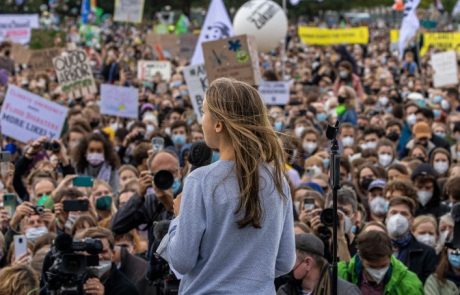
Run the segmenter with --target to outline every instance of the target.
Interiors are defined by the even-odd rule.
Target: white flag
[[[420,0],[408,0],[404,5],[404,17],[401,24],[401,29],[399,32],[399,59],[403,59],[404,49],[409,41],[415,34],[420,26],[420,23],[417,17],[417,7],[420,3]]]
[[[300,1],[301,0],[290,0],[290,4],[294,6],[298,5]]]
[[[452,15],[455,15],[460,14],[460,0],[458,0],[453,10]]]
[[[193,56],[191,60],[191,65],[201,64],[204,63],[204,59],[202,49],[202,43],[204,42],[216,40],[233,36],[233,27],[226,9],[224,5],[223,0],[212,0],[210,5],[197,43],[195,49]]]

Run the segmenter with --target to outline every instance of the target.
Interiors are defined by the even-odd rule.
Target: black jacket
[[[448,141],[443,138],[438,136],[433,133],[432,136],[431,141],[436,147],[440,147],[445,149],[450,152],[450,145]]]
[[[411,271],[415,273],[424,284],[429,275],[434,272],[438,263],[438,259],[435,251],[433,248],[418,242],[414,237],[413,237],[409,243],[404,249],[408,249],[408,254],[401,260],[409,269]]]
[[[132,282],[122,273],[118,270],[113,263],[110,275],[106,282],[104,284],[105,290],[104,295],[125,295],[127,294],[132,295],[139,295],[138,291]]]
[[[337,294],[340,295],[359,295],[362,293],[361,292],[357,286],[340,278],[338,278],[337,283]],[[302,295],[302,292],[300,287],[291,282],[288,282],[280,287],[277,291],[276,295]]]
[[[133,255],[128,252],[126,248],[122,247],[120,257],[121,255],[121,264],[119,270],[133,283],[134,283],[140,295],[150,295],[156,293],[155,286],[149,284],[145,277],[147,271],[148,263],[143,259],[137,256]]]

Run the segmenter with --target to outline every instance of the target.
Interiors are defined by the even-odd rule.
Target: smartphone
[[[73,179],[73,186],[78,187],[92,187],[93,185],[93,178],[90,176],[78,176]]]
[[[315,207],[315,200],[312,198],[304,198],[304,210],[313,210]]]
[[[89,201],[87,200],[64,200],[63,203],[63,209],[65,212],[76,211],[88,211],[89,203]]]
[[[25,235],[15,235],[14,238],[14,249],[15,259],[17,259],[23,255],[27,253],[27,239]]]
[[[164,139],[161,137],[154,137],[151,142],[153,150],[156,152],[163,150],[164,146]]]
[[[4,194],[3,197],[3,207],[5,208],[11,218],[14,214],[16,209],[17,203],[17,198],[15,194]]]

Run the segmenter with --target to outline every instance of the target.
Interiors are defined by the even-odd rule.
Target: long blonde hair
[[[262,209],[259,197],[259,164],[268,163],[272,165],[274,169],[271,175],[277,191],[284,197],[288,197],[283,191],[284,152],[275,132],[270,124],[266,108],[257,90],[246,83],[227,78],[221,78],[212,82],[206,93],[207,106],[211,116],[215,121],[222,122],[224,127],[224,133],[231,142],[235,155],[236,172],[240,190],[240,200],[235,215],[244,210],[244,216],[237,222],[240,229],[250,225],[256,228],[261,228]]]
[[[14,294],[21,295],[34,294],[38,294],[39,288],[39,280],[38,275],[31,266],[20,264],[15,266],[3,268],[0,272],[0,295],[7,295]],[[37,292],[31,293],[32,290],[36,290]]]

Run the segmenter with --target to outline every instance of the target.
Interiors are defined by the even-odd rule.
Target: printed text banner
[[[368,27],[362,27],[339,29],[330,29],[311,27],[301,26],[298,30],[299,35],[303,43],[311,45],[323,45],[346,44],[368,44],[369,40],[369,32]]]

